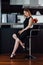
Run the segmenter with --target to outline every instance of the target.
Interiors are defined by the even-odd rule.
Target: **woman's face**
[[[23,12],[25,17],[28,17],[29,16],[29,12],[25,11]]]

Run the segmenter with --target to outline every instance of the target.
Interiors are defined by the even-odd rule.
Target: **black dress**
[[[20,34],[17,34],[17,36],[23,43],[23,40],[27,37],[25,36],[29,36],[30,32],[30,29],[25,30],[23,33]],[[28,26],[29,20],[31,17],[27,18],[26,18],[24,22],[24,28],[26,28]]]

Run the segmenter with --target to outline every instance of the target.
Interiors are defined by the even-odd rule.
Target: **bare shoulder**
[[[34,18],[30,17],[29,21],[33,21],[33,19]]]

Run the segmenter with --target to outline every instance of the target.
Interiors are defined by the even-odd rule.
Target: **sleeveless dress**
[[[23,41],[26,37],[27,36],[31,35],[30,34],[30,30],[32,30],[30,28],[26,30],[20,34],[17,34],[17,36],[23,43]],[[29,19],[33,17],[28,17],[28,18],[25,19],[24,23],[24,27],[25,29],[28,25],[29,21]]]

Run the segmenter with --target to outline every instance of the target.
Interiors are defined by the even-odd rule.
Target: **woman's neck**
[[[31,17],[29,16],[27,17],[25,18],[27,18]]]

